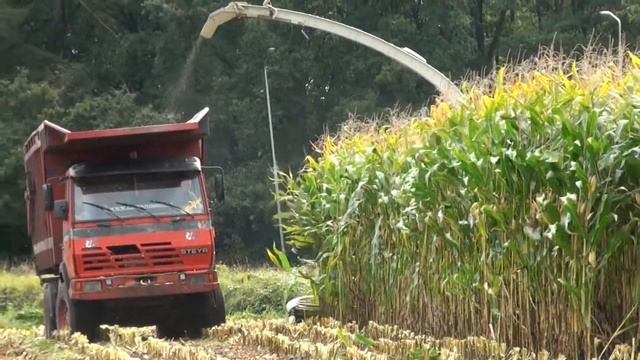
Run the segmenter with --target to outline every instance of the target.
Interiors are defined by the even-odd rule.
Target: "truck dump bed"
[[[177,159],[195,156],[204,161],[204,139],[208,134],[207,107],[186,123],[170,124],[114,129],[72,132],[47,121],[43,122],[30,136],[24,145],[26,182],[25,198],[27,210],[28,232],[32,242],[36,265],[37,274],[57,273],[59,264],[62,260],[62,246],[63,236],[62,221],[55,218],[51,212],[45,211],[44,186],[48,183],[52,187],[54,200],[63,199],[65,190],[60,179],[64,177],[69,167],[75,163],[96,164],[109,163],[113,164],[134,160],[164,160]]]

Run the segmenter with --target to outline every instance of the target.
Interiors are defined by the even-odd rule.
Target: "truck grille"
[[[158,242],[136,245],[131,245],[109,246],[106,248],[94,248],[84,249],[81,256],[82,266],[85,271],[112,270],[117,270],[138,268],[182,265],[183,262],[176,248],[169,242]]]

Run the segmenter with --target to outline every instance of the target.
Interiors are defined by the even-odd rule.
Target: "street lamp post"
[[[285,251],[284,239],[282,226],[281,213],[281,209],[279,197],[280,195],[279,190],[278,171],[278,167],[276,159],[274,140],[270,99],[268,79],[268,67],[265,63],[264,69],[264,73],[265,89],[267,104],[269,126],[271,147],[273,166],[274,189],[275,191],[276,201],[278,220],[278,225],[281,251]],[[273,48],[268,50],[273,51]]]
[[[619,67],[621,71],[623,67],[623,60],[624,62],[623,56],[622,35],[622,26],[621,21],[615,14],[610,11],[600,11],[599,13],[602,15],[610,16],[611,17],[617,22],[618,26],[618,57]]]

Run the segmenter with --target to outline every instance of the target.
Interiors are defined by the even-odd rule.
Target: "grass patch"
[[[273,268],[253,268],[231,267],[221,265],[217,266],[219,277],[224,294],[227,312],[230,316],[259,317],[269,316],[273,317],[284,316],[286,312],[285,305],[287,300],[297,296],[310,294],[310,289],[307,282],[289,273]]]
[[[280,319],[284,318],[285,312],[279,309],[271,309],[273,310],[268,310],[262,313],[258,314],[248,311],[243,311],[228,313],[226,321],[249,320],[267,320]]]
[[[25,302],[42,302],[42,289],[38,277],[33,274],[17,273],[10,270],[8,271],[0,271],[0,310],[3,310],[2,306],[9,306],[15,304],[21,304]]]
[[[26,305],[23,307],[13,306],[0,313],[0,328],[14,328],[27,329],[37,325],[43,324],[44,317],[42,306]]]
[[[43,323],[43,309],[42,304],[43,292],[38,277],[31,273],[23,267],[14,268],[0,271],[0,328],[27,328]]]

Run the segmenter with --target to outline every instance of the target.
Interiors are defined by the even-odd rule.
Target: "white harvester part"
[[[318,304],[315,300],[314,296],[301,296],[292,299],[288,301],[286,305],[286,309],[288,314],[288,320],[292,323],[300,322],[308,318],[319,315],[320,308]]]
[[[265,2],[265,6],[251,5],[244,2],[231,2],[226,7],[216,10],[210,14],[200,33],[202,37],[209,39],[213,36],[218,27],[233,19],[240,18],[252,18],[266,20],[277,21],[316,29],[336,35],[366,46],[400,63],[410,69],[435,86],[445,100],[455,103],[460,101],[462,94],[458,88],[445,76],[436,69],[429,65],[424,58],[411,49],[398,47],[380,38],[361,30],[341,23],[305,13],[273,7],[269,2]]]

